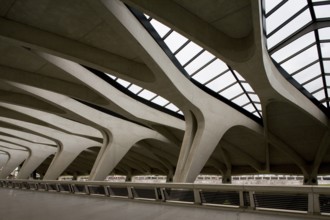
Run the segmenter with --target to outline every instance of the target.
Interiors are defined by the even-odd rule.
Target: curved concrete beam
[[[177,182],[193,182],[204,166],[225,132],[230,128],[237,125],[243,125],[261,134],[263,133],[261,126],[232,108],[207,94],[202,91],[185,78],[150,35],[122,2],[105,0],[103,1],[89,1],[92,7],[107,21],[109,25],[116,25],[116,29],[120,35],[130,43],[132,47],[141,57],[157,77],[154,86],[159,88],[154,90],[168,99],[178,106],[184,113],[187,125],[186,130],[174,179]]]
[[[17,179],[25,179],[29,178],[29,177],[33,171],[37,169],[42,162],[51,155],[56,153],[57,152],[57,148],[56,147],[52,147],[48,145],[39,144],[35,144],[30,142],[8,136],[0,135],[0,140],[4,140],[10,142],[23,146],[29,149],[30,153],[28,158],[25,161],[18,174]]]
[[[29,156],[29,152],[21,146],[5,142],[1,141],[0,142],[0,150],[8,152],[9,156],[10,155],[8,160],[6,164],[3,167],[3,168],[0,173],[0,179],[4,179],[8,176],[9,176],[11,172],[15,169]]]
[[[49,53],[60,56],[78,63],[98,69],[101,69],[105,72],[115,72],[120,73],[121,77],[130,81],[140,80],[148,82],[153,81],[154,77],[152,73],[146,65],[123,57],[92,46],[81,43],[78,41],[67,38],[45,31],[20,23],[2,18],[0,18],[0,38],[20,46],[23,46],[28,48],[41,49]]]
[[[57,130],[23,121],[19,121],[19,120],[0,117],[0,121],[3,121],[12,124],[18,125],[32,131],[57,139],[60,144],[60,147],[46,173],[44,177],[45,180],[54,179],[58,178],[61,174],[80,153],[86,149],[93,146],[100,146],[101,144],[92,140],[78,136],[68,134]]]
[[[139,9],[152,16],[155,16],[166,23],[175,24],[176,31],[181,32],[190,33],[194,36],[193,38],[197,43],[208,41],[207,49],[210,50],[214,49],[222,52],[223,56],[236,61],[237,62],[241,62],[247,59],[251,56],[251,51],[252,39],[248,37],[242,38],[234,38],[229,36],[215,28],[215,26],[201,19],[199,16],[192,13],[174,1],[164,1],[155,3],[147,0],[122,0],[132,6]],[[102,0],[103,3],[110,2],[107,0]]]
[[[57,147],[57,143],[54,141],[50,139],[45,138],[41,136],[30,133],[17,130],[9,128],[0,127],[0,132],[2,132],[8,134],[13,135],[18,138],[23,140],[28,141],[32,143],[39,144],[47,145]]]
[[[98,138],[102,138],[103,137],[101,133],[96,129],[92,127],[83,124],[70,120],[64,118],[59,116],[42,111],[37,110],[17,105],[5,103],[0,101],[0,106],[6,108],[14,110],[20,112],[48,123],[56,127],[60,130],[63,130],[68,133],[75,135],[90,136]]]
[[[0,150],[0,173],[3,167],[7,162],[8,161],[10,156],[8,155],[10,154],[4,151]]]
[[[120,107],[122,112],[126,112],[136,117],[150,122],[159,124],[164,125],[178,129],[182,130],[186,129],[183,121],[165,113],[161,112],[138,101],[121,92],[85,68],[78,64],[73,62],[53,55],[37,51],[33,51],[37,54],[49,62],[58,67],[62,69],[83,83],[91,89],[95,91],[106,99],[110,102]]]
[[[125,155],[132,146],[139,141],[145,139],[153,139],[160,140],[164,142],[168,142],[167,139],[158,133],[152,130],[130,122],[119,119],[113,116],[108,115],[93,109],[63,95],[37,88],[20,84],[7,82],[33,95],[44,99],[67,110],[74,114],[78,114],[88,122],[100,128],[100,130],[104,131],[104,142],[92,170],[90,177],[93,180],[104,180],[106,176],[110,173]]]

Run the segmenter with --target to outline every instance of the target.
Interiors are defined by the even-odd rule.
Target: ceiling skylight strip
[[[273,0],[269,2],[272,2],[270,3],[275,5],[273,5],[269,8],[266,7],[267,12],[266,10],[265,13],[266,11],[265,16],[266,18],[273,14],[276,11],[289,0],[285,0],[279,1],[281,0],[277,0],[279,2],[276,2],[276,0]]]
[[[330,15],[329,11],[330,7],[330,1],[316,2],[309,0],[307,0],[307,5],[300,5],[304,8],[286,8],[289,4],[293,4],[293,1],[290,1],[286,4],[279,3],[282,6],[272,9],[272,14],[279,14],[283,17],[286,17],[285,13],[279,13],[276,11],[288,12],[298,10],[294,15],[290,14],[286,20],[268,34],[266,35],[268,48],[274,61],[286,71],[282,74],[289,74],[299,85],[298,89],[305,94],[309,93],[308,98],[311,94],[320,103],[327,108],[327,110],[320,108],[330,116],[329,105],[329,97],[328,84],[330,84],[330,78],[325,74],[326,68],[324,61],[330,54],[324,48],[328,46],[323,44],[324,36],[328,41],[330,38],[330,32],[324,35],[319,34],[325,30],[330,30],[330,27],[323,27],[328,23],[322,23],[322,26],[318,26],[321,21],[330,21]],[[271,23],[270,16],[266,11],[266,29]],[[283,33],[283,30],[291,23],[292,30],[288,31],[286,29]],[[297,26],[293,28],[292,23]],[[268,0],[264,2],[268,5]],[[274,39],[275,34],[278,39]],[[309,28],[311,31],[306,33]],[[317,29],[317,27],[322,27],[321,29]],[[282,32],[281,35],[277,33]]]
[[[153,103],[177,113],[183,115],[182,111],[176,106],[175,105],[164,98],[148,90],[134,84],[127,81],[114,76],[110,74],[107,73],[105,74],[117,83],[129,91],[142,98]],[[170,107],[166,107],[169,105],[171,105]]]
[[[169,46],[167,39],[172,35],[179,36],[180,34],[174,31],[163,41],[168,46],[183,68],[186,70],[190,77],[191,77],[220,95],[223,96],[237,105],[241,106],[246,103],[239,103],[241,99],[238,98],[241,96],[247,96],[247,100],[249,100],[248,105],[251,104],[252,105],[244,108],[251,113],[255,111],[258,112],[258,117],[262,117],[260,111],[256,106],[252,99],[248,96],[251,95],[246,91],[244,87],[239,81],[242,76],[235,77],[236,74],[226,65],[219,59],[209,52],[203,48],[200,48],[200,51],[196,53],[187,48],[190,46],[197,45],[188,39],[180,47],[176,46],[178,49],[174,51],[172,43]],[[160,28],[154,26],[154,24],[158,24],[160,22],[154,22],[150,24],[153,25],[156,31]],[[184,52],[186,51],[191,51],[191,53]],[[256,95],[253,91],[252,95]],[[217,70],[220,73],[216,74]],[[252,107],[255,110],[251,110]],[[235,76],[232,78],[230,77]]]
[[[162,32],[157,34],[157,30],[161,28],[155,26],[161,22],[157,21],[156,23],[154,17],[149,21],[142,16],[143,14],[136,9],[130,8],[133,14],[139,19],[141,23],[156,41],[183,74],[193,82],[197,86],[204,91],[215,97],[251,118],[262,124],[261,109],[253,101],[255,100],[260,101],[257,95],[250,86],[243,86],[240,80],[245,81],[236,71],[230,70],[228,66],[204,48],[201,47],[172,29],[170,30],[166,29],[168,34]],[[244,108],[240,107],[248,101],[248,105]],[[165,108],[172,108],[171,104],[166,104]],[[251,113],[257,110],[257,114]],[[164,24],[161,24],[163,28]],[[258,98],[251,97],[253,96]]]

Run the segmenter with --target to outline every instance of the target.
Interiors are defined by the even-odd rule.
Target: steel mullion
[[[248,94],[249,94],[245,89],[244,87],[238,78],[235,73],[231,68],[229,65],[228,67],[232,73],[238,83],[243,91],[246,95],[250,101],[250,102],[253,106],[258,112],[258,114],[260,117],[261,119],[262,117],[262,116],[255,105],[251,98]]]
[[[326,98],[329,98],[329,96],[328,92],[326,88],[327,84],[325,76],[325,72],[324,65],[322,61],[318,62],[320,63],[321,72],[323,84],[323,86],[325,93]],[[314,31],[317,44],[318,55],[320,60],[322,60],[322,54],[319,40],[319,36],[318,31]],[[329,104],[327,101],[327,108],[329,108]]]
[[[301,68],[290,74],[288,75],[293,76],[306,69],[319,62],[321,60],[318,59],[314,61]]]
[[[265,13],[265,17],[267,18],[271,15],[281,7],[287,2],[288,2],[288,0],[284,0],[281,2],[272,9],[267,13]]]
[[[280,65],[284,63],[294,57],[303,52],[307,50],[317,44],[315,43],[317,42],[314,42],[301,49],[295,53],[291,55],[285,59],[277,63]]]
[[[173,29],[170,29],[161,39],[164,41],[169,35],[173,33]]]
[[[187,41],[180,46],[173,54],[174,56],[180,52],[184,47],[185,49],[185,46],[189,44],[191,41],[192,40],[187,39]]]
[[[206,85],[216,79],[220,77],[225,74],[225,73],[229,71],[229,69],[228,69],[224,71],[210,79],[203,84],[204,85]]]
[[[181,66],[184,68],[196,59],[198,58],[196,57],[199,57],[202,53],[206,51],[207,50],[203,49],[200,51],[189,60],[184,64]]]
[[[309,83],[323,76],[321,75],[323,74],[320,74],[308,80],[303,83],[302,83],[299,85],[304,86]]]
[[[219,93],[220,93],[224,91],[238,83],[237,81],[234,82],[226,86],[222,89],[216,92]]]
[[[242,92],[230,99],[230,101],[231,101],[245,94],[244,91]]]
[[[296,18],[301,14],[307,9],[310,7],[307,5],[301,9],[290,17],[284,22],[280,25],[267,35],[266,34],[266,38],[268,38],[275,34],[275,33],[281,29],[289,23]]]
[[[201,67],[191,74],[190,77],[192,77],[202,70],[217,59],[215,56],[214,58],[209,61],[206,63]]]

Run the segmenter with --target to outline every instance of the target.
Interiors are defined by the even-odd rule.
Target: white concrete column
[[[43,150],[37,151],[32,151],[28,158],[26,159],[18,173],[17,179],[28,179],[30,176],[50,155],[54,154],[53,149],[52,150],[42,151]]]
[[[0,173],[0,179],[4,179],[8,176],[9,176],[11,172],[15,170],[29,155],[29,152],[25,149],[16,145],[5,142],[0,141],[0,150],[7,152],[8,152],[9,156],[9,158],[5,165],[4,164],[3,168]]]
[[[102,0],[100,1],[88,1],[91,5],[108,23],[108,25],[115,25],[119,35],[129,42],[132,48],[144,61],[153,72],[156,79],[152,86],[154,91],[176,104],[184,113],[187,127],[179,158],[176,172],[174,177],[174,181],[181,182],[193,182],[200,172],[211,155],[225,132],[230,128],[237,125],[245,126],[262,134],[262,130],[261,126],[231,107],[207,94],[194,85],[182,74],[150,35],[123,3],[117,0]]]
[[[100,143],[89,139],[74,135],[71,135],[57,130],[23,121],[1,117],[0,116],[0,121],[3,121],[12,124],[18,125],[37,133],[45,135],[57,140],[60,144],[59,149],[56,155],[46,173],[44,179],[56,179],[65,169],[81,152],[90,147],[96,146],[100,146]]]
[[[9,158],[9,154],[8,153],[1,150],[0,151],[0,173],[2,169],[2,168],[7,162]]]
[[[65,109],[73,114],[77,114],[86,120],[86,122],[93,124],[101,130],[103,131],[104,140],[98,157],[94,165],[91,179],[96,180],[103,180],[113,169],[125,155],[132,146],[137,142],[143,139],[154,139],[169,143],[168,139],[156,132],[150,129],[137,124],[114,117],[91,108],[66,96],[60,94],[26,85],[15,83],[9,83],[33,95],[44,99],[53,104]],[[73,157],[73,154],[78,151],[76,146],[76,152],[69,151],[65,153],[61,150],[60,154],[63,155],[63,159],[59,160],[55,156],[54,163],[58,160],[57,166],[62,166],[58,163],[64,163],[67,158],[65,157]],[[74,144],[85,144],[84,141],[79,141]],[[50,166],[49,170],[55,173]],[[45,179],[50,176],[46,173]],[[67,139],[61,138],[62,141]],[[70,139],[74,142],[73,138]],[[68,143],[65,144],[70,146]]]
[[[127,153],[135,143],[139,141],[142,137],[127,138],[123,137],[128,135],[130,134],[126,134],[124,136],[121,135],[112,136],[110,139],[108,144],[102,150],[102,154],[99,154],[99,156],[96,161],[91,172],[90,176],[90,180],[99,181],[103,181],[106,177],[117,165]]]
[[[26,159],[21,168],[18,174],[17,178],[20,179],[25,179],[29,178],[29,177],[33,171],[37,169],[40,164],[48,157],[53,154],[57,151],[57,147],[53,146],[45,145],[43,144],[33,143],[20,139],[8,136],[2,135],[0,135],[0,140],[2,140],[17,144],[24,147],[28,148],[30,153],[28,158]],[[12,135],[16,135],[20,134],[14,131],[9,133]]]

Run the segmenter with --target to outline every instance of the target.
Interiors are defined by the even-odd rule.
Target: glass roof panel
[[[234,72],[235,74],[238,79],[238,80],[242,81],[246,81],[245,80],[238,72],[234,70]]]
[[[329,14],[330,9],[330,5],[324,5],[320,6],[316,6],[314,7],[316,18],[325,18],[330,17],[330,12]]]
[[[250,102],[250,101],[246,95],[244,94],[232,100],[233,102],[240,106],[241,106],[249,102]]]
[[[316,99],[320,100],[324,100],[326,96],[325,97],[325,93],[323,89],[322,90],[318,92],[313,94]]]
[[[319,34],[320,41],[321,40],[323,40],[330,39],[330,27],[325,27],[327,28],[322,28],[318,30]]]
[[[317,48],[318,47],[314,46],[310,48],[292,58],[286,62],[282,64],[282,66],[289,74],[299,69],[303,66],[312,62],[318,59],[318,55]]]
[[[322,77],[320,77],[312,81],[305,85],[304,86],[306,90],[312,93],[313,92],[318,89],[323,87],[323,84]]]
[[[108,73],[104,73],[112,79],[114,80],[118,77],[116,77]]]
[[[134,84],[130,86],[129,89],[129,90],[135,94],[142,90],[143,88]]]
[[[251,104],[244,106],[243,108],[250,112],[253,112],[255,109],[253,105]]]
[[[236,83],[236,80],[231,72],[227,72],[227,73],[218,78],[207,85],[214,84],[212,83],[216,84],[216,90],[214,91],[220,91],[227,87],[228,86],[234,83],[235,81]]]
[[[242,85],[247,92],[254,92],[252,88],[247,82],[243,82]]]
[[[170,30],[168,37],[164,37],[164,43],[168,46],[174,57],[170,59],[176,58],[183,68],[182,71],[188,73],[192,79],[198,82],[202,86],[204,85],[230,101],[232,98],[232,103],[241,106],[249,104],[250,100],[247,95],[253,94],[257,96],[241,75],[233,70],[222,61],[200,46],[172,30]],[[259,112],[255,115],[260,118],[261,114],[258,109],[254,108],[252,104],[252,109],[247,108],[252,115],[255,111]],[[249,93],[248,93],[242,88],[241,83],[248,85]],[[176,107],[172,107],[172,103],[164,106],[174,111],[175,111]],[[154,32],[148,28],[147,28],[153,36]],[[155,98],[151,101],[155,102],[159,98]],[[159,39],[157,35],[155,39]]]
[[[120,84],[126,88],[132,83],[126,81],[122,79],[117,79],[116,81]]]
[[[259,97],[255,94],[250,94],[250,98],[251,98],[253,102],[260,102],[260,101]]]
[[[280,62],[290,56],[307,46],[315,42],[315,37],[314,32],[311,32],[301,37],[289,44],[285,47],[277,51],[273,54],[272,53],[272,57],[276,62]]]
[[[330,43],[321,43],[320,46],[321,46],[322,56],[324,58],[330,58]]]
[[[239,84],[237,83],[227,89],[221,92],[220,94],[225,97],[229,99],[231,99],[238,95],[243,93],[243,91]]]
[[[324,69],[325,73],[330,73],[330,61],[323,61]]]
[[[299,72],[292,77],[299,83],[302,84],[309,80],[310,80],[318,74],[319,74],[321,70],[320,69],[320,64],[318,63],[315,64],[305,69],[304,70]]]
[[[269,25],[273,21],[268,19],[272,16],[266,17],[266,30],[274,30],[271,34],[267,36],[267,43],[272,57],[285,71],[280,72],[289,79],[285,74],[292,74],[293,79],[296,83],[290,80],[293,84],[298,89],[309,98],[312,96],[319,101],[318,105],[326,114],[330,115],[329,97],[330,93],[328,88],[330,79],[328,79],[327,73],[330,73],[330,27],[323,26],[330,26],[327,22],[329,22],[330,14],[330,1],[316,0],[312,0],[312,4],[306,5],[306,1],[302,1],[304,6],[297,4],[297,7],[307,9],[305,10],[300,10],[298,16],[288,24],[283,23],[277,30],[273,28],[274,24]],[[289,11],[296,10],[292,4],[292,8],[281,9]],[[280,14],[280,9],[276,9],[275,14]],[[267,4],[274,4],[269,1],[263,1]],[[302,34],[307,30],[311,31],[306,34]],[[281,8],[286,6],[288,3],[282,5]],[[326,80],[326,86],[324,83],[324,77]],[[295,39],[292,43],[290,39]],[[321,26],[323,28],[317,28]],[[324,106],[319,105],[320,103]]]
[[[204,51],[204,52],[188,65],[185,68],[185,69],[188,73],[190,75],[192,74],[207,63],[214,58],[214,55],[213,55],[207,51]]]
[[[163,106],[169,103],[169,101],[164,98],[160,96],[157,96],[156,98],[152,100],[152,102],[157,104],[161,106]]]
[[[154,19],[153,18],[150,22],[156,30],[159,33],[160,37],[164,37],[164,35],[168,33],[170,30],[171,29],[161,23]]]
[[[269,4],[267,1],[267,4],[265,6],[265,12],[267,13],[280,3],[282,0],[271,0],[273,1],[269,1]]]
[[[138,96],[139,96],[147,100],[149,100],[156,96],[156,94],[148,90],[144,89],[141,93],[140,92]]]
[[[192,77],[196,80],[203,84],[208,81],[217,76],[228,68],[228,67],[225,63],[218,59],[217,59],[211,63],[200,71],[195,75]]]
[[[172,104],[167,105],[166,108],[175,112],[179,110],[175,105],[171,103]]]
[[[268,38],[268,48],[271,48],[287,37],[293,33],[298,30],[309,22],[311,21],[311,16],[309,10],[306,10],[293,20],[287,24],[282,28],[274,34]]]
[[[307,5],[307,1],[305,0],[291,0],[289,1],[288,1],[272,14],[268,17],[266,22],[267,28],[267,34],[268,34],[274,30],[276,28],[283,23],[290,17],[296,13],[305,6]]]
[[[164,41],[167,45],[171,51],[172,52],[174,53],[177,49],[181,47],[187,40],[187,38],[186,38],[180,34],[176,32],[174,32],[170,34]]]
[[[326,83],[328,87],[330,84],[330,75],[326,75],[325,77],[326,79]]]
[[[202,50],[202,48],[196,44],[192,42],[189,42],[176,56],[176,57],[181,64],[182,65],[183,65],[196,55],[196,54]]]

